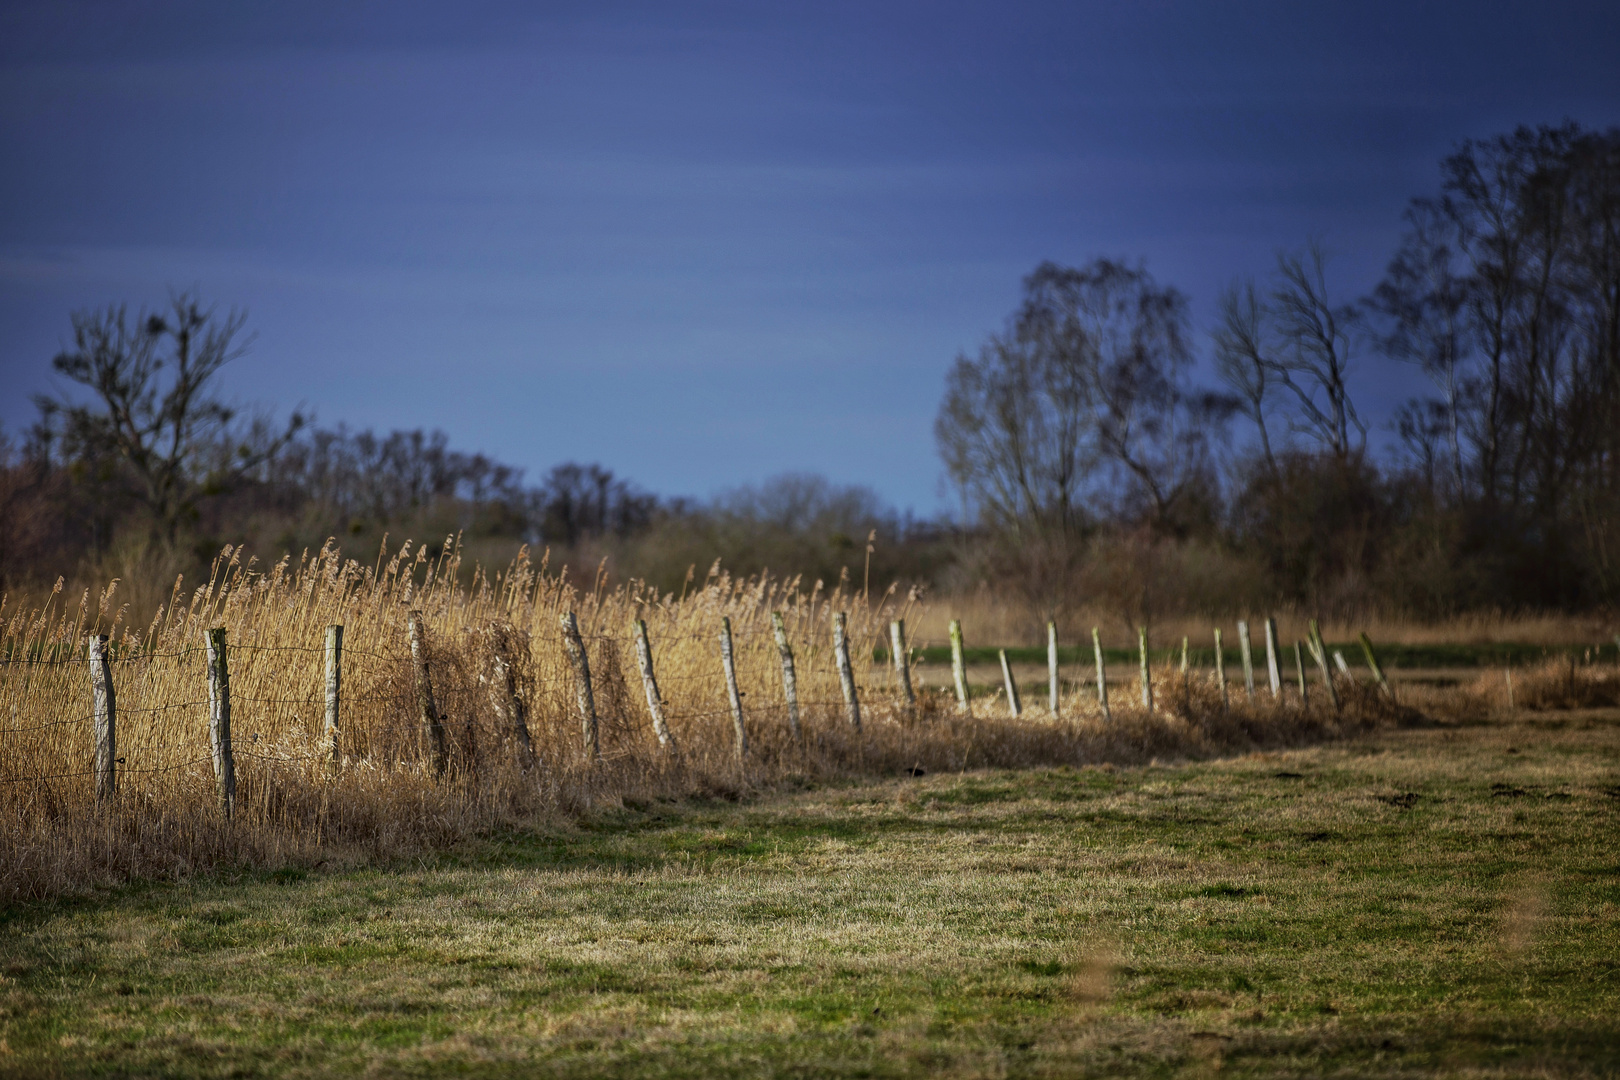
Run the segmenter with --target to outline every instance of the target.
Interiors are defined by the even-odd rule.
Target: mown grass
[[[1363,1075],[1600,1076],[1620,1071],[1620,716],[1576,712],[1393,731],[1325,747],[1198,764],[946,774],[822,787],[753,802],[644,802],[593,813],[572,825],[494,835],[447,856],[387,867],[245,872],[6,909],[0,921],[0,1075],[313,1076],[317,1075],[784,1076]]]

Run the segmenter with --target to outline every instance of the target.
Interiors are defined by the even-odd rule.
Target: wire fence
[[[359,761],[419,769],[440,753],[471,761],[502,751],[522,716],[533,751],[555,762],[578,750],[582,722],[595,732],[603,759],[667,754],[652,719],[634,633],[581,632],[585,662],[575,665],[557,640],[470,624],[433,633],[419,662],[407,637],[331,651],[318,633],[311,645],[226,641],[223,678],[212,668],[208,644],[157,649],[106,642],[95,661],[84,643],[52,642],[0,656],[0,790],[47,789],[54,802],[87,802],[114,790],[151,789],[158,779],[190,776],[195,783],[220,783],[223,768],[251,783],[264,768],[329,768]],[[839,655],[828,632],[798,633],[788,643],[799,693],[788,701],[780,643],[773,628],[737,620],[728,633],[738,681],[731,685],[722,656],[722,633],[648,631],[661,712],[677,744],[707,738],[719,744],[738,718],[729,696],[735,691],[749,739],[781,737],[793,712],[845,715],[852,705],[837,686]],[[854,691],[857,704],[897,700],[898,687],[867,650]],[[92,667],[103,662],[111,692],[98,702]],[[439,751],[422,734],[436,724],[444,733]],[[585,687],[595,705],[586,713],[579,702]],[[656,669],[673,651],[678,663]]]

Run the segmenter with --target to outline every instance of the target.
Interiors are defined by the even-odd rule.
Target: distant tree
[[[1220,322],[1214,334],[1216,372],[1235,394],[1238,407],[1256,426],[1267,470],[1275,476],[1278,466],[1266,419],[1275,412],[1285,416],[1290,430],[1342,459],[1365,447],[1366,430],[1355,408],[1348,380],[1353,345],[1363,320],[1356,304],[1332,304],[1327,290],[1324,251],[1313,243],[1300,252],[1279,253],[1273,287],[1263,299],[1253,282],[1230,285],[1219,300]]]
[[[1268,417],[1275,406],[1267,394],[1275,380],[1272,374],[1279,365],[1270,335],[1266,309],[1253,281],[1230,285],[1221,295],[1218,302],[1220,322],[1213,334],[1216,371],[1224,384],[1232,391],[1239,410],[1254,423],[1261,444],[1264,466],[1269,474],[1276,476],[1278,466],[1268,427]]]
[[[1185,379],[1191,363],[1185,297],[1173,287],[1160,286],[1144,268],[1100,258],[1080,269],[1044,263],[1025,280],[1025,300],[1006,331],[991,336],[976,358],[960,357],[948,376],[946,394],[935,425],[936,440],[950,477],[989,523],[1021,533],[1063,537],[1078,535],[1106,501],[1138,502],[1156,527],[1169,527],[1201,478],[1210,417],[1205,397],[1191,393]]]
[[[1185,297],[1176,288],[1159,285],[1144,268],[1101,258],[1077,269],[1044,262],[1024,281],[1024,300],[1004,331],[990,336],[975,358],[960,357],[950,372],[934,430],[941,457],[983,537],[964,548],[963,557],[980,574],[1013,582],[1040,619],[1059,617],[1075,603],[1098,601],[1097,582],[1087,576],[1087,546],[1103,526],[1131,530],[1136,539],[1121,551],[1137,571],[1129,588],[1118,574],[1108,602],[1141,618],[1156,608],[1157,546],[1164,540],[1211,528],[1218,515],[1218,489],[1209,460],[1210,437],[1223,426],[1231,404],[1221,396],[1193,390],[1187,378],[1192,362]]]
[[[215,395],[216,376],[225,365],[245,353],[252,340],[240,338],[246,315],[234,310],[222,318],[187,293],[172,295],[167,312],[141,312],[131,325],[124,305],[72,314],[73,345],[53,358],[53,369],[95,394],[91,403],[41,397],[35,400],[41,414],[39,437],[57,453],[75,461],[112,457],[134,480],[134,495],[150,514],[152,539],[173,544],[182,525],[194,519],[199,499],[229,492],[275,457],[303,425],[305,419],[296,411],[279,433],[261,419],[246,421]]]
[[[1360,316],[1354,304],[1331,304],[1326,283],[1326,255],[1318,244],[1312,243],[1302,252],[1281,254],[1278,259],[1277,283],[1271,295],[1270,307],[1281,344],[1281,357],[1274,367],[1282,386],[1293,392],[1296,430],[1312,438],[1341,459],[1365,447],[1366,429],[1355,410],[1347,377]]]
[[[550,469],[538,495],[542,504],[542,532],[547,540],[570,547],[582,540],[610,535],[623,537],[649,524],[658,506],[657,498],[641,491],[628,481],[616,478],[613,472],[597,464],[585,465],[569,462]]]

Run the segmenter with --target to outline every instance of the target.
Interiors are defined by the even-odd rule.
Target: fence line
[[[85,654],[75,657],[0,658],[0,688],[10,666],[60,668],[85,665],[96,708],[67,718],[7,726],[0,719],[0,758],[27,757],[36,771],[2,778],[9,784],[96,777],[98,800],[112,796],[119,778],[174,772],[212,759],[222,810],[229,815],[235,800],[235,758],[261,762],[323,762],[336,768],[351,757],[401,763],[412,744],[409,701],[416,701],[416,753],[426,739],[435,775],[445,776],[454,758],[490,734],[479,721],[486,707],[497,721],[493,735],[518,739],[528,769],[537,759],[527,721],[539,699],[574,698],[579,724],[576,749],[595,762],[637,754],[633,744],[650,733],[664,753],[676,754],[676,735],[666,723],[732,719],[738,760],[745,758],[762,722],[786,720],[787,737],[801,739],[800,709],[843,710],[847,729],[861,736],[863,695],[888,700],[901,720],[919,716],[902,619],[888,627],[891,679],[877,678],[878,660],[864,684],[856,679],[845,612],[832,612],[827,629],[799,620],[797,641],[791,639],[780,611],[734,628],[729,616],[718,615],[718,637],[686,632],[656,636],[638,619],[622,634],[582,632],[573,611],[558,614],[564,664],[542,664],[529,645],[538,635],[510,632],[499,625],[464,623],[448,651],[439,638],[429,638],[419,610],[410,610],[397,652],[347,647],[339,623],[324,628],[324,641],[307,646],[227,642],[225,629],[208,630],[204,646],[117,655],[104,639],[92,636]],[[49,772],[19,737],[78,724],[94,724],[94,769]],[[146,729],[119,752],[120,727],[139,717],[159,718],[193,709],[205,718],[210,753],[172,765],[128,764],[199,744],[205,727]],[[150,704],[146,680],[153,661],[200,659],[195,673],[208,695]],[[303,733],[321,752],[282,750],[251,732],[246,742],[232,735],[278,715],[323,727]],[[713,650],[713,670],[654,674],[658,650],[689,641]],[[739,668],[766,658],[780,667],[780,700],[751,702],[739,682]],[[308,692],[294,696],[273,691],[288,669],[259,662],[270,655],[310,658]],[[966,681],[962,626],[951,621],[952,679],[960,711],[971,716],[974,696]],[[818,660],[809,675],[827,685],[836,677],[842,696],[800,696],[794,644]],[[625,654],[632,643],[637,649],[649,724],[630,718]],[[1333,671],[1313,622],[1308,646],[1337,710],[1336,678],[1349,678],[1348,670]],[[1049,715],[1062,715],[1056,627],[1048,626]],[[1110,721],[1101,633],[1092,628],[1100,712]],[[1139,636],[1143,708],[1154,711],[1146,629]],[[1003,650],[1004,709],[1015,718],[1021,711],[1017,682]],[[1273,696],[1280,697],[1274,620],[1264,621]],[[1218,628],[1213,679],[1227,708],[1224,656]],[[1248,624],[1239,622],[1246,690],[1253,695]],[[1376,684],[1393,695],[1364,634],[1362,644]],[[570,752],[557,729],[544,732],[548,755]],[[78,687],[40,687],[40,708],[48,694],[78,696]],[[598,715],[598,698],[606,692],[612,703],[611,724]],[[371,726],[346,723],[358,708],[373,714]],[[150,668],[132,681],[118,675],[143,660]],[[605,755],[602,736],[610,728],[616,745]],[[1304,651],[1296,646],[1303,703]],[[623,684],[599,688],[608,671]],[[1182,694],[1185,698],[1187,645],[1184,641]],[[351,686],[346,667],[364,676]],[[752,670],[769,687],[774,676]],[[250,707],[233,718],[232,704]]]

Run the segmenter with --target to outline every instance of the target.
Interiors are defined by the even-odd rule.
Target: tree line
[[[39,399],[39,420],[20,442],[0,441],[0,587],[55,577],[133,545],[182,552],[203,563],[227,540],[269,554],[314,547],[336,535],[353,551],[394,538],[459,536],[491,554],[526,542],[589,574],[601,563],[674,591],[719,559],[738,573],[768,568],[883,587],[896,580],[956,590],[984,584],[1023,597],[1034,618],[1108,605],[1134,621],[1176,608],[1226,611],[1286,603],[1326,614],[1380,611],[1430,617],[1477,609],[1588,609],[1613,605],[1619,584],[1614,531],[1620,499],[1620,128],[1597,133],[1566,123],[1464,142],[1441,162],[1437,190],[1410,201],[1400,242],[1379,284],[1364,297],[1336,296],[1325,252],[1313,243],[1280,255],[1268,278],[1234,280],[1220,295],[1211,333],[1196,333],[1185,294],[1124,258],[1036,267],[1005,327],[950,367],[934,430],[941,463],[960,497],[961,515],[934,523],[900,516],[869,490],[798,473],[703,501],[655,496],[597,464],[562,463],[533,483],[517,467],[451,447],[442,432],[323,429],[298,412],[282,421],[229,407],[217,394],[218,372],[252,345],[240,311],[221,312],[184,293],[155,313],[115,307],[78,313],[53,369],[81,389],[76,397]],[[1357,401],[1373,358],[1413,365],[1432,385],[1387,421],[1395,451],[1369,450],[1369,421]]]
[[[719,560],[736,573],[770,568],[826,580],[916,578],[930,576],[941,540],[934,526],[899,517],[867,488],[835,485],[817,475],[789,474],[703,500],[658,497],[598,464],[562,463],[533,482],[516,466],[454,448],[441,431],[322,428],[298,411],[283,421],[233,408],[219,396],[218,373],[251,346],[242,312],[212,309],[191,294],[176,294],[163,311],[131,313],[123,305],[73,314],[71,339],[51,364],[79,393],[37,400],[39,418],[21,441],[0,437],[0,592],[48,586],[58,575],[95,582],[112,576],[202,571],[225,543],[240,544],[263,557],[318,548],[331,536],[357,557],[408,537],[434,551],[452,538],[488,566],[504,564],[521,544],[550,551],[554,570],[566,564],[589,583],[605,560],[617,576],[639,576],[675,591]]]
[[[1441,163],[1439,190],[1410,202],[1401,241],[1376,289],[1362,298],[1336,298],[1319,245],[1281,254],[1269,280],[1236,280],[1221,294],[1208,357],[1214,384],[1198,383],[1187,298],[1137,264],[1102,258],[1076,269],[1043,263],[1025,280],[1023,301],[1006,326],[950,371],[935,430],[943,463],[984,535],[972,553],[983,575],[1019,583],[1032,606],[1054,612],[1100,599],[1145,616],[1167,606],[1283,602],[1326,612],[1374,607],[1428,617],[1479,608],[1590,608],[1614,604],[1620,399],[1620,130],[1587,131],[1569,122],[1463,143]],[[1403,403],[1390,423],[1400,449],[1381,458],[1368,450],[1368,422],[1355,401],[1371,356],[1409,363],[1427,376],[1434,390]]]

